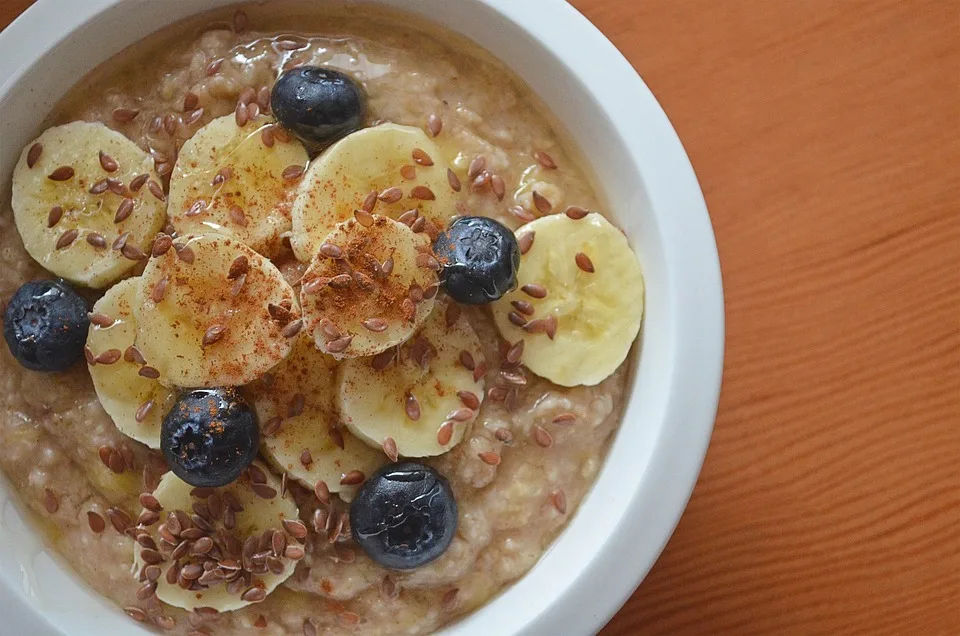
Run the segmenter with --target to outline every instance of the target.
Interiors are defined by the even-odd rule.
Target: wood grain
[[[951,0],[573,0],[575,4],[613,40],[643,76],[675,124],[697,170],[717,233],[726,288],[728,336],[724,387],[716,430],[698,487],[676,533],[655,568],[602,635],[905,634],[920,636],[960,634],[960,182],[960,6]],[[0,6],[0,26],[5,26],[30,0],[5,0]]]

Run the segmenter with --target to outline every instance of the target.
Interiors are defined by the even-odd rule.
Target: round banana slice
[[[149,261],[140,279],[135,310],[138,324],[136,344],[150,364],[159,371],[164,380],[175,386],[186,387],[235,386],[249,383],[280,362],[289,352],[302,324],[294,292],[281,273],[271,262],[235,239],[212,234],[177,239],[169,250]]]
[[[317,255],[303,276],[300,296],[306,331],[314,337],[317,348],[338,358],[350,358],[377,354],[408,339],[432,311],[438,287],[439,262],[433,257],[428,237],[414,232],[403,224],[379,215],[360,216],[365,220],[351,219],[339,224],[320,246]]]
[[[562,214],[547,216],[525,225],[518,233],[522,254],[517,289],[493,304],[493,313],[501,334],[510,342],[524,341],[523,363],[533,372],[563,386],[596,385],[615,371],[626,358],[640,328],[644,305],[644,284],[640,265],[624,234],[599,214],[591,213],[577,220]]]
[[[263,600],[293,573],[298,560],[303,557],[307,529],[298,518],[298,509],[289,493],[282,493],[280,480],[255,463],[242,477],[228,486],[216,489],[196,489],[169,472],[165,474],[154,493],[140,497],[146,507],[141,515],[134,555],[135,570],[143,583],[138,595],[150,596],[152,590],[160,601],[187,610],[206,607],[222,612],[233,611]]]
[[[298,259],[306,262],[312,259],[327,235],[334,231],[336,224],[353,217],[355,209],[364,209],[397,219],[411,210],[424,218],[424,229],[429,233],[443,229],[456,211],[457,198],[448,181],[448,168],[437,145],[421,129],[393,124],[383,124],[352,133],[329,148],[312,164],[299,187],[292,211],[293,221],[292,247]]]
[[[88,367],[100,403],[122,433],[152,448],[160,448],[160,428],[163,417],[173,404],[174,392],[159,382],[159,372],[148,364],[134,344],[137,324],[133,311],[138,285],[137,279],[127,279],[115,285],[94,305],[87,339]]]
[[[299,337],[290,355],[279,365],[258,381],[247,387],[261,424],[263,453],[278,470],[286,472],[309,489],[313,489],[322,480],[330,492],[355,491],[363,480],[389,460],[383,450],[372,448],[345,430],[338,428],[339,421],[335,404],[337,360],[316,348],[312,339],[306,335]]]
[[[141,260],[149,242],[165,223],[165,198],[149,155],[121,134],[99,123],[75,122],[49,129],[24,149],[13,173],[12,204],[16,225],[28,253],[44,268],[74,283],[95,288],[104,288],[123,277]]]
[[[276,254],[280,247],[281,234],[290,230],[290,211],[297,183],[306,168],[308,156],[302,144],[279,129],[271,118],[262,116],[242,127],[238,126],[234,115],[214,119],[199,130],[183,144],[171,176],[168,213],[178,234],[200,234],[214,232],[237,239],[258,252],[269,255]]]
[[[342,363],[339,374],[338,407],[343,422],[356,435],[371,445],[396,447],[400,456],[421,457],[440,455],[450,450],[462,440],[467,429],[475,419],[484,395],[483,377],[485,365],[479,339],[467,319],[454,310],[448,311],[448,303],[441,303],[417,334],[399,348],[372,358],[354,359]]]

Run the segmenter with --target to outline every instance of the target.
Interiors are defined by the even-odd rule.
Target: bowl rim
[[[680,140],[658,102],[628,61],[603,34],[572,6],[561,0],[520,3],[513,0],[458,0],[483,6],[523,31],[561,63],[593,95],[600,114],[608,118],[630,150],[630,157],[642,176],[646,199],[653,210],[670,210],[657,218],[662,241],[671,248],[667,256],[671,286],[671,338],[675,348],[664,419],[649,461],[618,525],[610,530],[581,572],[554,598],[540,602],[534,613],[512,628],[515,634],[584,634],[597,632],[631,595],[664,549],[693,491],[711,435],[719,399],[724,349],[724,311],[719,259],[713,230],[698,181]],[[76,4],[68,0],[38,0],[0,34],[0,101],[11,90],[38,59],[54,51],[59,41],[108,10],[143,0],[90,0]],[[0,572],[0,606],[14,624],[31,625],[35,634],[63,633],[17,585]],[[477,620],[482,609],[442,631],[452,636],[482,633]],[[371,0],[375,2],[420,13],[408,0]],[[3,503],[6,481],[0,480],[0,507]],[[682,394],[677,387],[698,387],[694,393]],[[201,10],[232,1],[213,0]],[[639,147],[641,138],[656,150]],[[602,59],[603,73],[594,72]],[[575,51],[568,46],[571,41],[578,42]],[[462,32],[456,25],[444,25]]]

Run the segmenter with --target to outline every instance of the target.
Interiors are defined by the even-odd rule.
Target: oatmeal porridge
[[[643,315],[643,285],[639,264],[621,232],[608,222],[587,174],[543,106],[515,75],[469,41],[390,11],[273,2],[205,14],[162,31],[98,67],[57,105],[41,135],[24,149],[13,176],[12,205],[0,209],[0,287],[7,347],[0,354],[0,466],[50,544],[85,582],[148,627],[176,634],[361,635],[428,634],[483,605],[532,567],[567,523],[593,482],[621,417],[631,349]]]

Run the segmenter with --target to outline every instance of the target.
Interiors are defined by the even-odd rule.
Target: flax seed
[[[281,331],[281,335],[285,338],[289,339],[294,337],[302,330],[303,322],[300,318],[286,325]]]
[[[147,187],[150,193],[159,201],[164,202],[166,198],[161,187],[159,183],[151,179],[147,183]]]
[[[108,365],[117,362],[122,356],[122,352],[118,349],[110,349],[97,355],[95,359],[98,364],[104,364]]]
[[[512,364],[517,364],[521,358],[524,350],[525,342],[521,339],[511,347],[506,354],[506,360]]]
[[[218,73],[222,66],[224,60],[220,59],[216,59],[211,61],[206,65],[205,70],[205,75],[208,77],[212,76]]]
[[[63,215],[63,208],[60,206],[53,206],[50,210],[48,217],[48,223],[47,227],[52,228],[56,226],[59,222]]]
[[[512,443],[513,439],[513,435],[508,429],[503,427],[498,427],[494,432],[495,437],[504,444],[508,444]]]
[[[415,199],[420,200],[435,200],[435,195],[429,187],[421,185],[417,185],[411,191],[410,196]]]
[[[356,470],[351,470],[341,477],[340,484],[349,486],[362,484],[366,477],[363,472]]]
[[[534,205],[541,214],[550,214],[553,209],[552,203],[544,196],[535,190],[532,193],[532,197]]]
[[[222,339],[226,331],[226,327],[219,325],[213,325],[206,330],[202,339],[202,346],[208,346],[217,342]]]
[[[43,147],[41,143],[37,142],[32,145],[28,151],[26,159],[28,168],[31,169],[35,166],[41,155],[43,150]]]
[[[523,223],[528,223],[533,221],[537,218],[533,214],[528,211],[523,207],[518,205],[519,206],[512,206],[509,211],[519,220]]]
[[[131,520],[128,514],[119,508],[113,507],[106,511],[107,516],[111,524],[118,533],[124,534],[131,524]]]
[[[103,532],[105,528],[105,521],[101,515],[93,511],[88,511],[87,516],[88,524],[92,532],[99,534]]]
[[[412,157],[415,163],[422,166],[428,167],[434,165],[434,162],[428,153],[423,150],[419,148],[415,148],[412,152]]]
[[[407,393],[405,400],[405,412],[408,418],[414,421],[420,420],[421,415],[421,410],[418,399],[411,393]]]
[[[54,514],[59,510],[60,504],[59,498],[57,496],[50,488],[44,488],[44,507],[49,514]]]
[[[456,410],[448,414],[446,419],[458,422],[463,422],[468,421],[473,418],[475,414],[472,409],[464,407]]]
[[[387,457],[393,462],[396,462],[398,459],[398,451],[397,446],[395,440],[391,437],[387,437],[382,444],[382,448]]]
[[[79,235],[79,231],[76,229],[70,229],[61,234],[56,243],[55,248],[58,250],[64,249],[72,245]]]
[[[543,167],[549,169],[556,169],[557,165],[551,156],[545,152],[538,149],[533,155],[534,159]]]
[[[272,499],[277,496],[277,492],[275,489],[264,484],[258,484],[257,483],[250,485],[255,494],[265,499]]]
[[[567,207],[564,212],[566,216],[574,220],[578,220],[583,218],[589,214],[588,210],[585,209],[579,206],[572,205]]]
[[[230,265],[227,276],[228,280],[234,280],[245,274],[249,271],[249,258],[245,255],[240,255]]]
[[[590,258],[586,254],[582,252],[578,252],[575,256],[575,261],[578,268],[585,272],[590,273],[595,273],[595,268]]]
[[[539,284],[530,283],[522,286],[521,289],[524,293],[534,298],[541,299],[547,297],[547,290]]]
[[[146,362],[142,354],[136,346],[130,344],[124,352],[123,357],[125,361],[142,365],[146,363]]]
[[[416,256],[416,266],[428,269],[435,271],[440,271],[440,265],[436,258],[429,254],[421,253]]]
[[[498,466],[501,462],[501,456],[495,452],[487,451],[483,451],[478,453],[478,457],[485,463],[492,466]]]
[[[558,512],[563,515],[567,513],[567,499],[564,490],[560,489],[551,492],[550,497],[551,501]]]
[[[378,333],[385,331],[388,327],[387,323],[384,319],[378,318],[371,318],[363,321],[362,324],[365,328],[373,332]]]
[[[406,164],[400,167],[400,175],[403,180],[410,181],[414,180],[416,177],[416,168],[414,165]]]
[[[376,205],[379,195],[378,191],[370,191],[366,196],[364,200],[361,205],[361,209],[369,213],[372,213]]]
[[[468,167],[467,176],[471,181],[477,178],[484,170],[487,164],[486,156],[481,155],[477,155],[471,162]]]
[[[432,137],[437,137],[441,132],[443,125],[441,118],[436,113],[431,113],[427,118],[427,129]]]
[[[518,244],[521,255],[525,254],[529,251],[532,246],[534,242],[535,236],[535,231],[530,231],[521,235],[518,240]]]
[[[489,172],[485,170],[476,177],[471,184],[471,191],[478,192],[491,183],[492,176]]]
[[[112,118],[119,123],[129,123],[138,116],[140,110],[125,108],[117,108],[112,111]]]
[[[344,450],[345,446],[343,435],[339,428],[334,427],[330,427],[328,430],[328,434],[332,441],[336,446],[342,450]]]
[[[271,104],[271,89],[267,86],[262,86],[257,90],[256,102],[263,113],[269,112]]]
[[[527,324],[527,320],[519,313],[515,311],[511,311],[508,315],[508,320],[513,324],[519,327],[523,327]]]
[[[539,425],[533,427],[533,436],[536,443],[543,448],[549,448],[553,446],[554,441],[552,436],[546,429]]]
[[[287,181],[295,181],[300,179],[303,175],[305,171],[304,167],[299,165],[291,165],[284,169],[282,173],[282,178]]]
[[[231,289],[231,296],[235,298],[239,296],[244,286],[246,279],[246,275],[245,273],[232,282]]]
[[[395,185],[384,190],[378,195],[378,199],[384,203],[391,204],[398,202],[403,197],[403,190]]]
[[[107,239],[103,238],[103,234],[96,232],[92,232],[89,234],[87,234],[87,243],[99,249],[104,249],[107,245]]]
[[[152,302],[159,304],[163,300],[169,281],[169,276],[164,276],[161,280],[157,282],[152,291],[151,296]]]
[[[394,260],[392,256],[386,260],[381,264],[380,271],[381,275],[385,278],[391,274],[394,268]]]
[[[314,494],[321,503],[325,505],[329,505],[331,500],[330,497],[330,492],[328,486],[322,479],[316,482],[314,489]]]
[[[445,446],[450,443],[454,430],[455,424],[451,421],[447,421],[442,424],[437,433],[437,443],[442,446]]]
[[[174,247],[177,257],[182,261],[188,264],[192,264],[194,262],[195,256],[194,252],[189,246],[183,245],[174,245]]]
[[[161,373],[156,369],[149,366],[144,366],[138,371],[138,375],[145,378],[150,379],[159,379]]]
[[[447,177],[448,183],[454,192],[460,192],[462,187],[460,180],[456,174],[452,169],[448,168],[447,171]]]
[[[419,211],[415,209],[411,209],[406,211],[400,215],[397,219],[398,222],[409,226],[419,217]]]
[[[552,341],[555,337],[558,326],[558,321],[556,317],[552,314],[546,318],[544,324],[544,328],[546,334]]]
[[[129,187],[132,192],[138,192],[146,183],[149,178],[149,174],[146,173],[135,176],[130,182]]]
[[[473,371],[473,376],[474,382],[479,382],[479,380],[485,376],[487,371],[487,366],[484,362],[480,362],[477,366]]]

